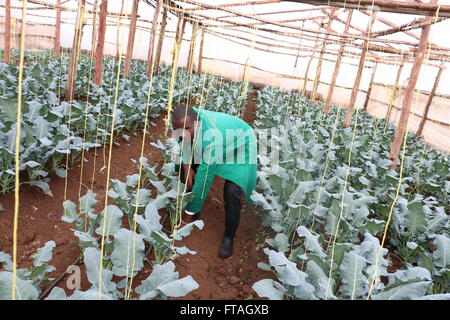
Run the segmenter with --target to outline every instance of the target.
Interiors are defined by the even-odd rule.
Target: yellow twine
[[[14,211],[13,234],[13,273],[11,299],[16,300],[17,270],[17,239],[18,223],[20,199],[19,189],[20,187],[20,181],[19,177],[20,171],[20,143],[21,127],[22,105],[22,86],[23,74],[24,56],[25,46],[26,26],[26,22],[27,0],[23,0],[22,16],[21,29],[20,52],[19,72],[18,85],[18,89],[17,122],[15,145],[15,196]]]

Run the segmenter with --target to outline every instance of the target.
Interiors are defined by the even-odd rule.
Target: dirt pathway
[[[233,256],[227,259],[218,258],[218,251],[224,230],[223,179],[216,177],[202,211],[201,218],[205,224],[204,230],[195,229],[190,236],[183,240],[182,244],[193,250],[197,251],[197,255],[185,255],[175,260],[176,270],[180,272],[180,277],[190,275],[199,283],[200,287],[182,299],[251,299],[257,297],[251,287],[256,281],[266,278],[273,278],[273,274],[257,267],[258,261],[268,261],[260,248],[266,237],[266,233],[261,226],[256,207],[247,205],[244,199],[240,225],[236,235]],[[55,277],[60,274],[80,256],[80,250],[77,244],[78,239],[73,235],[72,225],[61,221],[62,204],[64,200],[64,188],[65,180],[52,174],[50,185],[53,195],[45,195],[35,188],[23,184],[20,194],[20,203],[18,263],[19,268],[32,266],[32,255],[49,240],[54,240],[56,243],[51,264],[57,268],[50,276]],[[130,136],[129,142],[120,138],[120,145],[113,146],[113,155],[111,169],[111,178],[124,180],[127,175],[136,173],[136,165],[130,160],[139,158],[142,139],[142,133]],[[0,196],[0,201],[6,210],[0,213],[0,251],[11,252],[14,199],[13,193]],[[164,128],[164,114],[152,121],[157,125],[152,128],[145,144],[145,156],[149,159],[149,163],[161,163],[161,152],[148,144],[151,141],[155,141],[162,136]],[[98,212],[102,207],[104,202],[106,178],[106,170],[101,170],[103,163],[102,147],[97,152],[96,172],[93,186],[98,202]],[[78,189],[80,178],[80,162],[79,160],[69,172],[67,198],[78,204]],[[90,185],[94,166],[94,151],[88,151],[85,156],[87,160],[84,167],[82,196]],[[256,90],[249,94],[249,99],[243,119],[251,124],[254,119]],[[85,290],[91,287],[84,272],[82,272],[81,290]],[[57,286],[64,288],[68,295],[74,291],[67,288],[66,275]],[[151,265],[146,261],[142,276],[147,276],[151,271]]]

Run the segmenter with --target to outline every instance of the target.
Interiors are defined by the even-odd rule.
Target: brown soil
[[[216,177],[201,214],[205,226],[203,230],[195,229],[191,235],[177,245],[186,245],[189,249],[197,251],[197,255],[186,255],[175,260],[176,270],[180,272],[180,277],[190,275],[199,283],[200,287],[182,299],[236,299],[255,298],[256,294],[251,288],[254,282],[266,278],[273,278],[273,273],[261,270],[256,266],[259,261],[267,261],[266,257],[255,240],[264,231],[256,214],[258,208],[244,204],[239,228],[236,236],[233,256],[227,259],[218,258],[218,251],[224,230],[223,186],[224,180]],[[18,237],[18,268],[26,268],[32,266],[36,249],[42,247],[47,241],[54,240],[56,244],[50,264],[56,267],[56,271],[51,273],[50,277],[57,277],[80,256],[80,250],[77,244],[78,239],[73,235],[72,225],[61,220],[62,204],[64,200],[65,180],[51,173],[50,187],[53,195],[46,195],[36,188],[23,184],[20,189],[20,203]],[[94,182],[91,181],[94,170],[94,150],[86,152],[81,189],[82,196],[91,185],[98,201],[97,212],[103,209],[106,191],[106,165],[108,150],[102,147],[97,149]],[[136,165],[131,159],[137,160],[140,155],[142,139],[142,132],[131,136],[130,141],[119,138],[119,145],[113,145],[110,178],[124,180],[127,175],[136,173]],[[12,252],[12,240],[14,201],[14,194],[0,195],[0,202],[6,211],[0,213],[0,251]],[[150,129],[151,135],[146,139],[144,155],[149,159],[149,163],[162,163],[160,151],[149,145],[149,141],[156,141],[164,132],[164,113],[159,117],[152,120],[156,125]],[[78,204],[79,193],[81,161],[77,160],[67,176],[67,198]],[[255,91],[250,94],[244,119],[250,123],[254,120],[255,105],[253,99],[257,95]],[[134,282],[137,286],[151,271],[151,266],[147,261],[143,270]],[[82,270],[81,289],[85,290],[91,286]],[[57,286],[64,288],[67,293],[71,294],[73,290],[67,288],[67,274]],[[260,243],[264,241],[264,237],[259,237]]]

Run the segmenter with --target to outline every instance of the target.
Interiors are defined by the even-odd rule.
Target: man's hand
[[[193,187],[195,179],[195,173],[191,166],[189,164],[185,164],[184,166],[185,182],[186,180],[187,190],[190,191],[194,188]]]

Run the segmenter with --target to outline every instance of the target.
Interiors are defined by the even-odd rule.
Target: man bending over
[[[226,179],[223,192],[225,216],[225,229],[223,239],[219,251],[219,256],[223,258],[231,257],[233,250],[233,241],[240,221],[241,201],[241,195],[244,190],[247,203],[252,203],[250,196],[256,187],[257,165],[257,143],[254,131],[247,123],[239,118],[223,113],[196,109],[185,104],[181,104],[172,111],[172,123],[174,131],[182,141],[183,150],[181,167],[177,165],[177,170],[181,170],[181,181],[186,184],[187,191],[191,191],[195,194],[193,199],[186,207],[182,217],[184,223],[188,223],[198,218],[213,180],[216,175]]]

